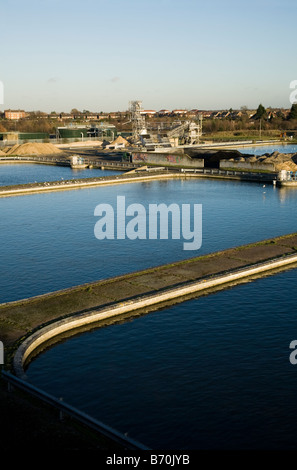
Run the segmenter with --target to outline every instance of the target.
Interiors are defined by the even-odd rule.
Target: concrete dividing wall
[[[241,170],[249,170],[266,171],[270,171],[274,172],[275,168],[274,164],[270,163],[260,162],[247,162],[224,159],[220,161],[220,169],[225,169],[229,168]]]
[[[175,166],[180,166],[198,168],[204,168],[204,159],[198,158],[192,158],[187,155],[178,154],[172,153],[164,153],[140,152],[132,152],[132,162],[135,163],[154,164],[158,165]]]
[[[138,174],[133,174],[133,176],[125,177],[125,173],[116,177],[96,178],[92,181],[85,180],[83,179],[76,183],[72,183],[72,180],[68,180],[56,182],[48,183],[25,184],[24,186],[19,189],[16,187],[12,189],[0,189],[0,197],[4,197],[21,195],[33,193],[68,190],[79,189],[98,186],[113,185],[146,181],[157,179],[164,179],[179,178],[181,173],[172,174],[168,173],[160,174],[158,171],[158,174],[146,174],[142,175]]]
[[[164,289],[166,290],[150,294],[144,295],[137,298],[120,302],[105,308],[105,307],[86,313],[76,315],[66,318],[40,329],[25,340],[20,346],[15,354],[13,364],[16,375],[25,379],[24,365],[32,353],[44,343],[68,331],[113,317],[151,306],[157,306],[163,302],[179,298],[221,285],[229,283],[275,269],[285,267],[297,262],[297,255],[293,254],[265,262],[252,265],[239,269],[233,270],[225,274],[213,276],[211,278],[197,281],[188,282],[180,286]]]

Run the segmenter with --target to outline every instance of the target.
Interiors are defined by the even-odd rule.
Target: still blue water
[[[297,339],[297,322],[295,292],[297,273],[296,269],[193,300],[120,324],[107,326],[68,340],[45,352],[29,366],[28,377],[31,382],[102,421],[155,449],[297,449],[296,405],[297,369],[289,360],[291,341]]]
[[[0,238],[2,246],[0,267],[1,277],[0,302],[11,301],[146,268],[292,232],[297,231],[296,209],[297,191],[291,190],[281,190],[270,185],[252,184],[242,182],[195,179],[195,180],[172,180],[114,186],[7,198],[0,198]],[[142,203],[146,209],[149,203],[157,203],[162,202],[168,205],[173,202],[180,204],[202,204],[202,248],[197,251],[183,251],[183,239],[165,240],[96,239],[94,235],[94,227],[98,217],[94,217],[94,209],[100,203],[107,203],[115,207],[117,194],[126,197],[126,207],[132,203]]]
[[[23,184],[38,182],[53,181],[72,179],[91,178],[112,175],[122,173],[117,171],[94,169],[72,169],[68,167],[46,165],[32,164],[5,164],[1,163],[0,168],[0,186]]]
[[[297,370],[289,362],[289,342],[297,337],[297,323],[295,319],[294,291],[297,271],[293,270],[195,300],[118,325],[103,328],[74,338],[47,351],[31,364],[28,371],[29,380],[41,388],[86,411],[90,414],[154,448],[193,448],[290,446],[296,434],[294,415],[294,394],[297,384]],[[117,275],[283,234],[297,231],[296,211],[297,191],[241,182],[196,179],[196,180],[160,181],[0,199],[1,279],[0,302],[5,302]],[[199,252],[183,251],[183,240],[97,240],[94,235],[94,209],[98,203],[108,203],[115,207],[117,195],[126,196],[126,204],[141,203],[147,208],[149,203],[203,204],[203,242]]]

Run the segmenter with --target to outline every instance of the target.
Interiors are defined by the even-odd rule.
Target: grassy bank
[[[240,131],[228,131],[208,132],[204,134],[202,140],[206,142],[211,141],[217,142],[232,141],[237,141],[239,142],[244,141],[273,140],[279,140],[281,132],[276,130],[266,131],[262,131],[261,133],[257,130],[246,130]],[[281,140],[285,143],[293,143],[297,142],[297,139],[287,140]]]

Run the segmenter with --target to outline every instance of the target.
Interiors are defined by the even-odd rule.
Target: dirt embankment
[[[20,156],[25,155],[30,155],[43,156],[52,155],[63,156],[64,152],[56,147],[56,146],[50,143],[37,143],[33,142],[31,143],[17,144],[10,148],[4,155],[16,155]]]
[[[282,170],[293,171],[297,171],[297,154],[289,154],[281,153],[276,151],[272,153],[266,153],[262,155],[251,155],[243,154],[235,156],[232,155],[227,152],[223,155],[223,158],[229,160],[231,164],[231,162],[237,162],[251,164],[251,163],[258,164],[269,164],[274,166],[274,171],[278,172],[278,171]]]
[[[292,171],[297,171],[297,153],[293,154],[289,153],[281,153],[276,151],[272,153],[266,153],[262,155],[258,155],[244,154],[237,150],[227,149],[214,150],[190,149],[186,149],[184,152],[193,158],[205,158],[205,166],[218,167],[220,160],[229,160],[230,162],[253,163],[265,163],[274,165],[275,171],[285,170]]]
[[[276,171],[284,170],[293,171],[297,171],[297,154],[289,154],[274,152],[270,154],[266,153],[260,156],[253,156],[246,158],[245,156],[244,161],[252,162],[269,163],[274,165]]]
[[[284,170],[293,171],[297,171],[297,153],[293,154],[276,152],[270,153],[266,153],[262,155],[253,155],[241,153],[240,151],[231,149],[221,149],[217,150],[209,149],[190,149],[188,148],[184,150],[178,149],[178,153],[186,154],[192,158],[205,158],[205,166],[218,167],[221,159],[226,159],[232,162],[261,163],[266,163],[273,164],[276,171]],[[30,142],[18,145],[18,143],[9,149],[6,148],[0,151],[0,156],[8,155],[27,156],[35,155],[38,156],[69,156],[62,149],[50,143],[41,143]],[[174,147],[171,153],[175,153]]]

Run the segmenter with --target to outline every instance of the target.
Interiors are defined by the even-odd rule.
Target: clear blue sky
[[[114,111],[127,109],[131,100],[141,100],[145,109],[179,108],[218,109],[248,107],[257,107],[260,102],[265,106],[284,107],[289,108],[290,82],[297,79],[297,54],[296,30],[297,0],[253,0],[241,2],[233,0],[179,0],[0,0],[0,42],[1,46],[0,79],[4,85],[4,105],[0,105],[0,109],[23,108],[27,110],[60,111],[67,112],[74,108],[96,111]]]

